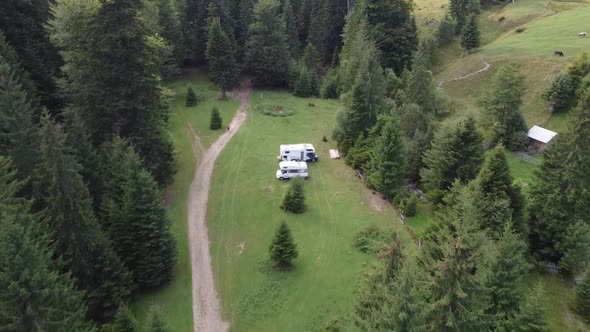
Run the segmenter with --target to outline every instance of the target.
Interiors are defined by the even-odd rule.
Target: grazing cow
[[[580,32],[578,35],[578,37],[586,37],[587,33],[585,32]]]
[[[555,50],[554,55],[557,56],[563,57],[564,55],[565,54],[561,51],[556,51]]]

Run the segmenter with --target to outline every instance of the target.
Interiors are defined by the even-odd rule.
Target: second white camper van
[[[291,179],[289,178],[299,177],[308,178],[308,168],[306,162],[288,161],[283,161],[278,164],[280,169],[276,171],[276,178],[280,180]]]
[[[279,159],[282,161],[298,161],[313,162],[318,161],[318,157],[315,150],[314,146],[311,144],[284,144],[280,146],[280,150]]]

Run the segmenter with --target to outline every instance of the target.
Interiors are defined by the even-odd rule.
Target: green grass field
[[[364,266],[375,261],[372,256],[360,253],[352,246],[354,234],[365,226],[371,224],[398,229],[404,239],[411,243],[409,234],[403,230],[396,213],[364,187],[353,171],[340,160],[329,160],[328,149],[335,145],[331,142],[322,142],[322,136],[330,137],[338,105],[336,101],[296,98],[284,92],[257,91],[252,94],[254,105],[262,103],[279,104],[296,112],[293,116],[282,118],[267,116],[251,110],[245,124],[229,143],[218,160],[212,185],[209,209],[209,221],[212,257],[216,283],[223,307],[224,318],[230,321],[232,331],[306,331],[323,330],[330,322],[343,320],[350,315]],[[321,160],[310,165],[310,177],[304,185],[309,210],[301,215],[286,214],[278,207],[288,183],[277,180],[274,175],[278,167],[277,155],[280,143],[313,143]],[[300,253],[292,271],[278,272],[269,267],[268,249],[277,225],[282,220],[288,221]],[[311,101],[316,107],[307,106]],[[259,100],[262,93],[265,100]]]
[[[186,217],[186,202],[188,190],[193,177],[197,158],[194,146],[194,133],[190,130],[189,123],[195,131],[204,136],[203,144],[210,144],[222,131],[215,132],[208,129],[211,106],[215,105],[219,107],[223,118],[229,121],[237,109],[238,103],[231,100],[221,102],[216,100],[218,93],[207,80],[205,76],[196,72],[188,75],[168,86],[175,94],[172,109],[170,131],[175,147],[178,172],[175,177],[175,181],[167,194],[168,205],[167,210],[178,245],[178,262],[172,282],[164,288],[140,295],[132,302],[132,307],[137,318],[142,324],[146,324],[149,308],[154,304],[161,310],[162,314],[172,331],[192,331],[192,311],[191,272],[189,260]],[[185,108],[186,84],[192,84],[202,101],[194,108]]]

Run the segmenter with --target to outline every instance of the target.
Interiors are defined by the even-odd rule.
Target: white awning
[[[547,143],[553,139],[557,134],[557,133],[541,127],[534,125],[528,132],[528,137],[535,140],[543,143]]]

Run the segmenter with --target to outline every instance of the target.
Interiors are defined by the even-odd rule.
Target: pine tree
[[[443,46],[448,44],[453,40],[455,31],[455,23],[451,17],[447,14],[442,20],[439,25],[436,38],[439,45]]]
[[[19,77],[23,75],[18,64],[10,64],[8,57],[9,54],[5,57],[0,54],[0,155],[6,156],[10,156],[19,172],[19,177],[23,179],[31,176],[38,160],[38,150],[39,140],[37,132],[37,126],[35,123],[35,117],[39,112],[34,100]],[[10,49],[4,50],[10,53],[11,56],[15,56],[14,52]],[[0,44],[3,42],[0,37]],[[26,77],[24,83],[26,84]]]
[[[590,247],[590,226],[584,222],[579,221],[566,227],[564,232],[562,241],[556,245],[556,248],[564,254],[559,261],[559,265],[562,269],[562,273],[572,276],[578,276],[586,270],[587,270],[590,265],[590,251],[588,250]]]
[[[392,68],[399,76],[403,70],[410,67],[413,55],[418,46],[417,28],[414,17],[412,14],[412,2],[406,0],[393,2],[388,0],[366,0],[367,5],[366,10],[371,35],[374,39],[378,48],[382,55],[381,61],[384,68]]]
[[[65,64],[63,68],[63,92],[69,101],[72,108],[79,112],[94,142],[98,144],[108,141],[116,134],[131,140],[142,157],[144,164],[152,173],[162,188],[170,183],[174,172],[174,162],[173,147],[167,130],[169,114],[169,106],[159,78],[160,60],[157,47],[154,47],[152,38],[148,38],[149,31],[140,15],[142,0],[121,0],[123,1],[91,2],[80,4],[66,1],[57,3],[54,9],[54,17],[49,24],[52,41],[60,48]]]
[[[582,316],[585,320],[590,321],[590,278],[587,274],[581,282],[576,289],[575,308],[578,314]]]
[[[293,6],[290,0],[283,0],[282,3],[282,15],[285,21],[287,38],[289,45],[289,53],[296,58],[300,53],[301,41],[300,43],[298,32],[298,22],[297,17],[293,9]]]
[[[485,250],[484,261],[478,267],[479,272],[482,276],[484,286],[489,295],[491,306],[486,310],[488,314],[494,316],[493,320],[501,326],[506,326],[507,322],[517,313],[522,295],[521,291],[528,267],[525,257],[527,248],[521,237],[513,231],[508,224],[497,242],[489,248]]]
[[[330,69],[323,77],[320,83],[320,97],[327,99],[339,99],[338,84],[338,71],[335,69]]]
[[[352,88],[356,81],[357,73],[363,60],[367,58],[373,58],[378,61],[378,53],[374,41],[368,36],[368,25],[365,13],[365,2],[362,0],[355,2],[351,12],[347,15],[344,29],[342,50],[340,53],[340,63],[339,70],[340,84],[339,89],[340,93],[348,93]]]
[[[171,0],[159,0],[157,4],[158,6],[158,18],[159,34],[171,48],[171,54],[177,69],[184,59],[185,48],[180,20]]]
[[[298,73],[297,78],[294,85],[293,92],[294,95],[300,97],[310,97],[312,94],[312,88],[310,80],[310,70],[306,66],[300,65],[298,68]]]
[[[30,214],[30,202],[16,196],[25,184],[17,179],[13,164],[8,158],[0,157],[0,226],[0,286],[0,313],[0,326],[6,329],[17,331],[33,331],[42,326],[45,331],[92,330],[85,320],[83,293],[75,289],[74,280],[70,274],[60,271],[61,262],[52,260],[54,255],[47,227],[37,214]]]
[[[114,332],[134,332],[139,330],[138,323],[130,309],[126,305],[122,305],[119,309],[116,316],[114,320],[110,325],[111,330]]]
[[[513,184],[513,181],[503,148],[499,145],[488,155],[476,179],[476,184],[483,195],[483,204],[494,204],[494,201],[501,200],[508,200],[511,216],[511,220],[515,230],[525,237],[527,229],[524,218],[524,207],[525,209],[524,197],[519,187]],[[481,226],[489,230],[494,234],[499,234],[505,229],[505,224],[494,225],[486,224]],[[503,220],[504,224],[510,220]]]
[[[553,81],[551,86],[546,90],[543,96],[551,105],[553,111],[560,111],[566,109],[573,104],[575,97],[575,88],[573,80],[570,74],[561,74]]]
[[[304,49],[301,59],[301,63],[315,73],[319,73],[322,64],[322,60],[321,55],[313,44],[308,43]]]
[[[275,236],[269,249],[270,256],[271,260],[275,263],[277,267],[282,268],[287,268],[292,266],[292,262],[299,255],[290,230],[285,222],[282,222],[276,232]]]
[[[305,199],[303,188],[303,182],[297,178],[292,180],[292,182],[284,196],[283,201],[281,205],[281,209],[287,212],[296,213],[302,213],[306,210]]]
[[[405,103],[400,107],[396,107],[393,112],[399,114],[401,130],[405,138],[407,155],[407,175],[410,181],[417,183],[420,179],[420,169],[424,168],[423,157],[424,153],[428,150],[434,135],[435,117],[431,114],[426,113],[420,106],[412,103]]]
[[[280,5],[278,0],[260,0],[254,5],[253,20],[249,28],[249,34],[247,44],[246,58],[245,62],[249,72],[253,77],[255,82],[260,85],[267,86],[281,86],[287,84],[289,63],[289,45],[287,41],[287,37],[285,23],[280,14]]]
[[[314,0],[312,3],[312,9],[311,9],[309,26],[307,34],[307,44],[312,45],[318,53],[320,63],[327,62],[331,56],[329,42],[328,37],[329,39],[331,21],[330,10],[330,0]]]
[[[476,177],[483,160],[483,140],[481,136],[478,132],[473,118],[469,118],[460,122],[453,128],[444,128],[438,132],[432,142],[431,148],[424,154],[424,161],[425,167],[421,171],[421,177],[429,196],[437,202],[441,202],[442,198],[453,182],[456,178],[464,184]]]
[[[76,278],[78,288],[87,292],[88,316],[97,320],[106,320],[113,317],[119,304],[129,296],[132,286],[130,275],[114,252],[109,241],[102,232],[94,216],[89,192],[80,174],[81,166],[76,162],[72,149],[65,144],[66,140],[62,127],[52,122],[46,114],[42,119],[41,140],[41,162],[36,173],[36,196],[41,206],[47,209],[47,215],[56,243],[56,253],[64,258],[67,267]]]
[[[169,332],[170,330],[166,324],[163,320],[160,313],[157,308],[153,307],[151,309],[149,324],[149,332]]]
[[[394,116],[389,116],[381,132],[381,136],[377,140],[376,145],[371,160],[371,170],[368,178],[368,182],[384,195],[389,198],[393,197],[406,182],[406,168],[407,164],[406,159],[406,149],[398,121]]]
[[[11,46],[4,33],[0,29],[0,63],[5,63],[14,75],[13,79],[19,81],[22,86],[22,88],[27,94],[29,99],[35,107],[39,105],[38,94],[37,88],[29,73],[23,68],[23,65],[19,58],[15,49]],[[36,120],[41,114],[36,114]]]
[[[187,89],[187,94],[186,99],[185,106],[190,107],[195,107],[198,101],[196,94],[192,86],[189,86]]]
[[[161,205],[160,192],[151,175],[145,169],[134,170],[128,182],[124,198],[123,211],[123,220],[111,226],[111,235],[117,252],[133,275],[136,284],[142,288],[152,288],[157,287],[171,280],[176,259],[176,243],[169,229],[170,225],[164,209]]]
[[[222,119],[218,108],[213,106],[211,114],[210,127],[211,130],[217,130],[222,128]]]
[[[480,46],[480,36],[479,29],[477,23],[476,17],[474,15],[470,15],[462,31],[461,36],[461,45],[466,52],[469,53],[476,49]]]
[[[455,31],[458,35],[461,32],[472,14],[476,13],[478,9],[477,6],[474,6],[473,0],[451,0],[450,2],[449,11],[452,18],[455,22]]]
[[[437,88],[434,82],[433,75],[429,69],[427,55],[419,52],[418,55],[414,62],[413,68],[408,77],[407,87],[405,90],[407,98],[407,102],[413,103],[421,107],[425,113],[433,114],[444,113],[446,110],[444,103],[439,100],[437,93]]]
[[[543,304],[546,299],[546,293],[541,282],[539,282],[523,300],[520,306],[520,309],[515,318],[510,323],[511,330],[515,331],[530,332],[544,332],[549,331],[545,318],[546,315]]]
[[[235,42],[232,44],[226,33],[222,28],[221,23],[219,18],[212,18],[209,27],[206,56],[209,66],[209,75],[212,81],[216,83],[222,90],[222,98],[226,98],[226,92],[237,85],[239,72],[238,65],[235,56]]]

